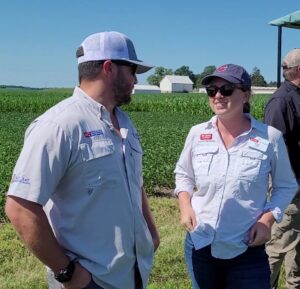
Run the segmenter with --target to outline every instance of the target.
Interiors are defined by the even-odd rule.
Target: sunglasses
[[[137,65],[126,61],[120,60],[111,60],[111,62],[116,64],[120,66],[125,66],[130,67],[131,73],[134,76],[136,73],[137,69]]]
[[[238,89],[242,89],[244,92],[245,90],[243,87],[235,85],[236,84],[231,84],[227,83],[229,84],[225,84],[220,87],[214,85],[210,85],[206,87],[206,91],[209,97],[215,97],[215,96],[219,90],[221,94],[226,97],[231,96],[236,88]]]

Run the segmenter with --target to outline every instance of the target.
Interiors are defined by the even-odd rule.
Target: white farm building
[[[140,93],[147,93],[145,94],[154,93],[161,93],[161,91],[159,87],[155,85],[136,85],[138,84],[134,85],[133,94]]]
[[[192,92],[193,90],[193,83],[189,77],[187,76],[171,75],[167,75],[161,80],[160,84],[160,88],[162,93],[182,92]]]

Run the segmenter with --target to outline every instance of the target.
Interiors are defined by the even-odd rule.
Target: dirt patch
[[[174,197],[174,189],[166,187],[162,187],[156,186],[154,188],[154,194],[158,196],[169,197]]]

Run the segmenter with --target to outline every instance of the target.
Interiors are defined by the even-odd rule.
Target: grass
[[[28,289],[38,289],[47,288],[44,272],[44,267],[25,247],[16,235],[15,231],[10,224],[3,224],[0,230],[0,289],[17,289],[21,288]]]
[[[161,237],[161,243],[159,248],[155,257],[154,267],[150,278],[149,289],[167,288],[179,288],[186,289],[191,288],[191,286],[185,266],[183,251],[183,242],[185,234],[179,223],[179,212],[177,204],[177,199],[173,198],[150,198],[150,203]]]
[[[183,248],[183,244],[185,233],[179,223],[179,212],[176,199],[164,197],[150,197],[149,200],[154,217],[160,233],[161,241],[160,246],[155,255],[154,266],[152,271],[147,289],[192,289],[185,266]],[[0,289],[47,289],[46,275],[44,267],[25,247],[18,237],[10,223],[0,225]],[[284,289],[284,277],[282,273],[279,289]]]
[[[161,243],[156,255],[153,269],[151,275],[148,289],[187,289],[192,288],[185,267],[183,251],[183,242],[185,233],[179,224],[179,213],[176,199],[164,197],[150,197],[149,200],[151,208],[161,236]],[[0,289],[47,289],[46,275],[44,267],[27,249],[20,240],[10,224],[6,223],[1,225],[0,232]]]

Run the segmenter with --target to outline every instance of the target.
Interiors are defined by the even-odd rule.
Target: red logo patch
[[[258,140],[254,138],[250,138],[251,141],[258,143],[259,141]]]
[[[227,65],[223,65],[219,67],[218,67],[216,71],[219,72],[225,72],[227,70],[228,66]]]
[[[201,134],[200,136],[200,140],[212,140],[212,134]]]

